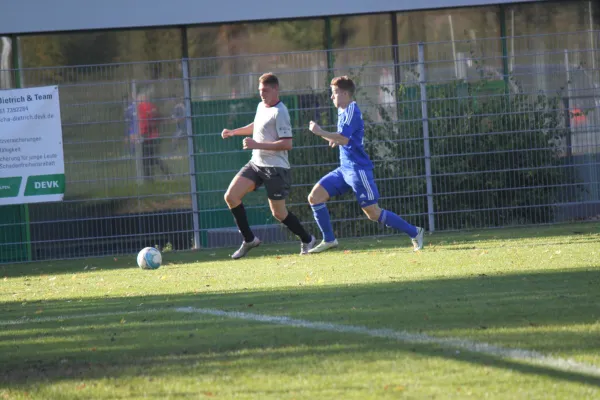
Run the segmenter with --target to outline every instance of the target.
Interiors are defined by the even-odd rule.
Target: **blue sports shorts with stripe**
[[[372,169],[356,169],[341,167],[338,168],[329,173],[322,178],[318,182],[328,193],[330,197],[342,195],[350,190],[353,191],[360,206],[363,208],[377,203],[379,198],[379,193],[375,183]]]

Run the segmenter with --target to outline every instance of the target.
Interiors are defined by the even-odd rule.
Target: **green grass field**
[[[340,249],[318,255],[298,256],[299,245],[264,245],[239,262],[228,259],[232,249],[164,254],[164,266],[152,272],[138,269],[133,256],[45,263],[0,266],[0,399],[397,399],[455,399],[600,399],[600,223],[427,235],[425,250],[413,254],[405,237],[368,238],[341,241]]]

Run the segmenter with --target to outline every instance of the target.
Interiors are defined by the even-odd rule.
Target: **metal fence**
[[[306,197],[315,181],[336,166],[338,154],[306,129],[311,118],[334,131],[336,114],[329,101],[329,81],[334,75],[349,74],[359,83],[357,99],[365,117],[367,148],[373,160],[383,208],[390,209],[430,231],[515,226],[597,218],[600,214],[600,80],[599,31],[379,47],[121,64],[0,71],[5,88],[59,85],[67,186],[64,202],[0,207],[0,263],[134,253],[143,246],[156,245],[166,251],[237,245],[241,239],[222,197],[229,182],[251,155],[241,147],[241,138],[220,139],[221,130],[251,123],[257,104],[257,78],[265,71],[275,71],[282,84],[282,99],[289,108],[294,131],[294,148],[291,152],[294,183],[288,206],[319,237]],[[334,229],[338,237],[385,234],[391,231],[365,219],[352,195],[329,202]],[[135,138],[138,127],[137,105],[147,100],[159,109],[160,134],[157,165],[152,165]],[[244,200],[251,224],[262,239],[271,242],[294,240],[271,216],[261,189]]]

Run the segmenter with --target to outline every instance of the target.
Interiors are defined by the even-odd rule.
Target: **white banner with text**
[[[59,91],[57,85],[22,89],[0,90],[0,205],[62,201],[65,193],[64,158],[59,98]]]

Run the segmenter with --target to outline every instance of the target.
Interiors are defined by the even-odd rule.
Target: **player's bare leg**
[[[225,201],[233,215],[237,226],[244,239],[243,243],[237,251],[233,253],[232,258],[237,259],[244,257],[252,248],[257,247],[261,244],[260,239],[254,235],[250,228],[242,201],[245,195],[255,190],[255,183],[250,179],[240,176],[236,176],[231,182],[224,197]]]

